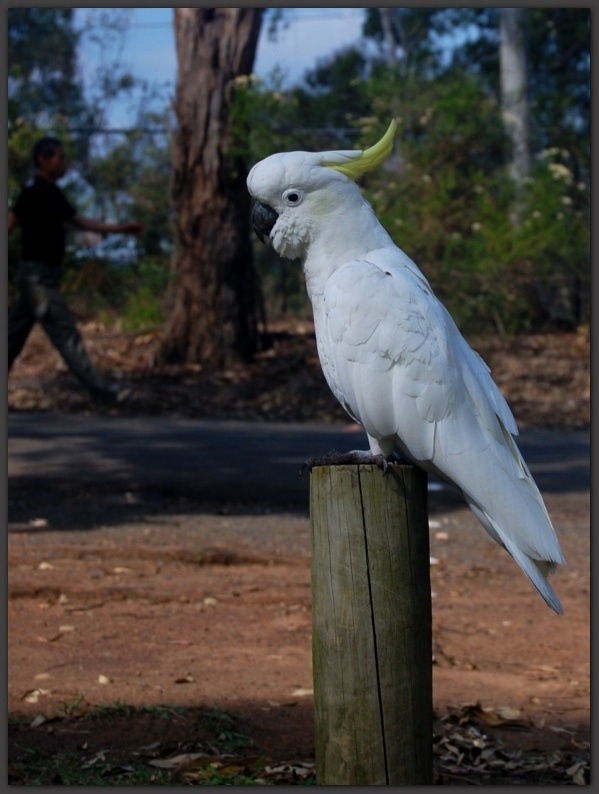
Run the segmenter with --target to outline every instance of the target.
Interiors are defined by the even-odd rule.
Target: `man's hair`
[[[35,166],[38,166],[40,157],[46,159],[53,156],[57,149],[63,146],[62,142],[57,138],[49,136],[45,136],[37,141],[34,146],[32,152],[32,156]]]

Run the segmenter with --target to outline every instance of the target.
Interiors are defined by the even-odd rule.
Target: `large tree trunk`
[[[526,47],[526,27],[528,10],[523,7],[500,9],[500,67],[502,112],[505,128],[511,143],[510,174],[516,186],[516,197],[513,221],[518,222],[520,213],[521,189],[524,178],[529,175],[531,163],[529,133],[529,113]]]
[[[250,201],[245,182],[247,170],[242,158],[230,152],[229,93],[236,78],[252,71],[263,10],[247,8],[174,8],[174,23],[178,63],[178,73],[175,106],[178,123],[173,145],[173,199],[177,215],[177,281],[172,312],[166,326],[162,350],[162,360],[197,363],[214,369],[251,358],[257,347],[256,283],[251,250]]]
[[[398,63],[395,35],[395,19],[396,9],[392,8],[379,8],[378,11],[381,23],[386,52],[386,61],[388,66],[392,68],[396,67]]]

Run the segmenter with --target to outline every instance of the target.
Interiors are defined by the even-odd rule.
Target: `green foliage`
[[[265,781],[260,776],[265,764],[259,763],[252,769],[241,768],[237,765],[232,764],[222,770],[217,765],[209,765],[194,773],[193,778],[200,785],[214,786],[217,785],[231,785],[235,786],[252,785],[264,785]]]
[[[26,117],[50,118],[57,114],[79,116],[85,108],[81,81],[77,79],[76,66],[78,35],[73,26],[73,9],[31,8],[8,8],[8,112],[9,120]]]
[[[499,8],[394,9],[390,20],[397,64],[391,68],[386,61],[388,38],[378,9],[365,9],[364,34],[381,45],[375,58],[352,46],[322,60],[306,74],[303,84],[286,90],[277,70],[264,82],[253,76],[238,78],[229,88],[231,135],[227,149],[237,168],[250,165],[276,151],[360,148],[374,143],[395,115],[400,126],[395,153],[384,168],[363,180],[363,190],[393,238],[421,268],[464,331],[542,329],[556,323],[575,324],[589,318],[590,246],[590,104],[589,99],[590,9],[552,8],[529,9],[529,80],[534,168],[520,198],[519,223],[514,219],[514,187],[506,173],[507,148],[499,103]],[[140,111],[137,130],[90,154],[84,138],[69,135],[61,106],[68,102],[68,118],[101,122],[104,100],[131,88],[133,78],[124,70],[106,68],[97,75],[93,107],[83,107],[74,56],[83,39],[95,47],[120,41],[127,24],[127,16],[92,10],[88,29],[74,32],[70,9],[9,9],[9,201],[30,173],[30,149],[40,130],[59,130],[95,201],[87,208],[80,192],[75,202],[101,217],[140,220],[146,228],[140,247],[168,281],[166,259],[173,249],[173,217],[169,198],[171,165],[168,138],[141,132],[148,127],[170,126],[170,111],[153,116]],[[106,312],[123,311],[126,327],[145,327],[160,321],[166,282],[159,286],[144,263],[136,270],[83,264],[72,255],[67,264],[69,288],[77,287],[82,304]],[[298,263],[283,261],[270,249],[255,242],[255,261],[268,314],[310,312]],[[441,54],[440,37],[453,33],[459,42],[449,59]],[[19,233],[9,239],[9,274],[14,271]],[[274,9],[271,18],[273,29],[286,22]],[[39,77],[46,69],[51,78],[47,85]]]
[[[512,219],[514,189],[503,166],[504,145],[499,105],[493,95],[488,96],[473,77],[455,74],[424,85],[406,85],[402,106],[399,146],[402,165],[394,174],[386,171],[371,175],[365,189],[380,219],[399,246],[417,262],[456,321],[468,333],[494,328],[508,333],[545,327],[551,320],[574,323],[584,320],[574,303],[588,287],[589,235],[588,189],[583,182],[576,182],[569,152],[553,149],[539,157],[533,173],[525,186],[521,224],[515,225]],[[570,290],[570,309],[554,305],[551,284],[560,283]],[[382,78],[374,87],[373,106],[381,109],[389,100]]]
[[[74,262],[64,271],[62,289],[74,311],[83,316],[95,315],[109,325],[119,322],[126,331],[135,331],[160,327],[164,321],[171,274],[167,264],[163,258],[144,258],[130,265],[115,265],[104,259],[91,257],[82,261]]]
[[[169,141],[162,135],[150,135],[138,131],[129,135],[130,141],[129,154],[135,162],[135,170],[130,180],[124,183],[129,203],[127,210],[128,216],[142,223],[144,230],[139,242],[145,256],[154,258],[170,256],[174,247],[174,211],[171,200],[171,185],[172,163]],[[171,121],[169,110],[159,113],[141,112],[138,119],[138,130],[145,128],[169,128]]]
[[[590,152],[590,8],[528,8],[527,39],[528,77],[531,117],[532,148],[537,152],[552,147],[565,148],[578,160],[582,169],[588,172]],[[462,30],[474,25],[478,35],[469,37],[463,45],[454,51],[451,68],[467,69],[489,91],[498,94],[499,87],[499,9],[495,8],[452,9],[456,26]]]
[[[211,742],[220,753],[232,753],[237,752],[253,745],[253,741],[247,736],[237,731],[235,727],[238,719],[237,715],[218,709],[203,708],[198,717],[198,722],[209,731],[212,737]]]
[[[457,9],[414,8],[394,8],[386,10],[390,17],[392,38],[400,53],[398,67],[403,78],[419,74],[430,77],[438,72],[440,59],[439,45],[434,34],[440,35],[453,32],[456,22],[454,13]],[[382,21],[381,10],[377,8],[367,9],[363,30],[364,36],[375,39],[383,48],[385,38]]]
[[[170,280],[170,275],[162,260],[143,259],[130,268],[131,276],[127,281],[126,300],[121,311],[123,329],[134,331],[160,327],[165,319],[165,296]]]
[[[25,760],[14,762],[11,766],[12,775],[19,778],[27,786],[77,785],[81,786],[132,785],[170,785],[173,781],[173,772],[169,770],[161,770],[148,767],[144,761],[134,761],[125,767],[115,769],[109,760],[83,763],[79,753],[71,752],[58,752],[44,753],[31,750],[30,757]]]
[[[589,77],[591,52],[590,25],[590,8],[529,8],[529,79],[536,151],[557,147],[567,150],[571,158],[571,166],[577,179],[590,171],[590,84]]]
[[[575,119],[574,97],[583,98],[588,91],[587,34],[588,12],[584,9],[562,20],[566,36],[553,31],[559,15],[555,9],[534,9],[530,39],[547,53],[547,61],[539,63],[532,82],[534,109],[543,97],[545,114],[535,112],[535,141],[550,143],[535,150],[551,152],[539,156],[523,192],[519,223],[514,219],[515,191],[505,166],[509,147],[504,133],[498,93],[498,15],[496,9],[406,9],[399,15],[401,24],[394,29],[401,53],[401,35],[411,42],[410,59],[390,69],[381,58],[366,61],[362,54],[344,50],[306,75],[306,87],[282,90],[280,84],[248,79],[235,95],[236,109],[250,133],[238,142],[250,164],[273,152],[297,149],[363,148],[377,141],[393,114],[400,124],[394,154],[383,169],[364,178],[363,191],[396,243],[421,267],[438,295],[466,333],[494,329],[507,332],[547,328],[557,323],[569,327],[588,320],[589,250],[589,140],[585,107]],[[269,249],[258,245],[255,252],[268,306],[285,311],[307,311],[298,263],[279,262]],[[469,39],[444,68],[436,57],[435,36],[477,24],[480,36]],[[382,40],[383,35],[376,9],[369,11],[365,31]],[[462,55],[476,49],[486,60],[480,64]],[[560,81],[558,65],[565,69]]]
[[[34,142],[44,135],[54,135],[62,140],[70,157],[83,159],[87,156],[89,140],[84,138],[76,140],[69,130],[87,124],[90,117],[90,109],[84,99],[82,79],[78,72],[77,57],[81,34],[74,28],[73,9],[31,8],[9,8],[8,13],[8,132],[9,160],[9,201],[14,200],[16,190],[24,184],[32,172],[31,151]]]

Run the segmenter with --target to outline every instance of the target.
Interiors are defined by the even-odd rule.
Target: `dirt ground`
[[[74,751],[88,764],[100,756],[122,766],[132,754],[154,761],[192,752],[214,753],[223,734],[222,713],[234,714],[234,733],[251,738],[234,752],[310,767],[314,760],[311,647],[310,530],[308,514],[232,504],[209,505],[152,492],[115,492],[100,486],[83,492],[74,485],[33,492],[8,486],[8,656],[9,762],[12,766],[32,752]],[[431,579],[433,599],[435,746],[438,783],[486,781],[484,764],[472,760],[486,746],[498,769],[506,768],[503,782],[587,782],[590,753],[590,508],[588,492],[548,495],[546,499],[568,561],[553,579],[566,613],[557,617],[541,600],[514,562],[491,540],[461,502],[430,494]],[[14,367],[9,384],[9,410],[90,410],[84,396],[66,375],[39,335]],[[194,414],[189,404],[202,373],[164,372],[146,376],[125,362],[124,352],[116,359],[138,388],[133,403],[122,411]],[[558,368],[544,374],[555,379],[551,400],[561,404],[564,426],[583,427],[589,420],[583,390],[589,386],[584,344],[576,336],[555,345],[575,352]],[[313,388],[316,419],[335,412],[316,377],[311,387],[302,371],[315,352],[293,338],[284,351],[280,389]],[[229,389],[229,415],[239,418],[261,410],[253,377],[239,372],[221,376],[220,387]],[[514,388],[514,401],[525,407],[537,398],[527,390],[524,373]],[[220,716],[213,736],[196,716],[201,710]],[[204,412],[220,384],[205,377]],[[578,402],[567,410],[556,392],[560,376],[565,392]],[[110,719],[94,719],[89,712],[119,706]],[[524,758],[536,758],[536,771],[523,777]],[[530,361],[541,354],[537,338],[528,341]],[[267,355],[256,367],[265,379],[272,363]],[[161,403],[149,381],[161,380]],[[273,417],[278,419],[276,390],[272,385]],[[134,345],[131,337],[119,337],[121,346]]]

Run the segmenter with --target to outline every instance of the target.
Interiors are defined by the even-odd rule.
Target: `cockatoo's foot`
[[[332,451],[323,456],[309,458],[301,468],[300,473],[307,468],[310,472],[314,467],[321,466],[361,464],[366,465],[373,464],[378,466],[386,474],[389,463],[387,458],[381,454],[374,454],[370,451],[353,450],[345,453],[340,453]]]

